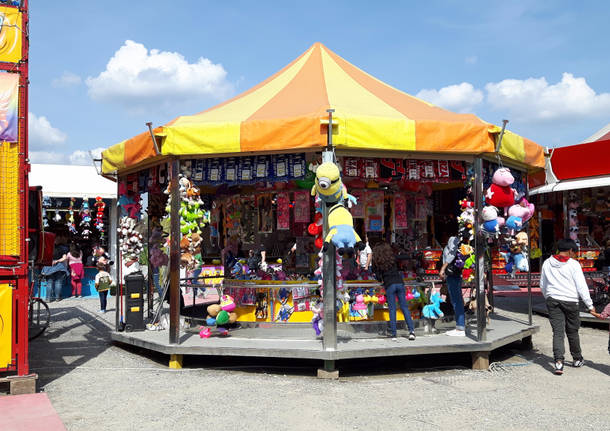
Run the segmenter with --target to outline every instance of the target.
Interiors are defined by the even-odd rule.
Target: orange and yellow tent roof
[[[499,127],[488,123],[471,114],[458,114],[440,108],[393,88],[351,64],[321,44],[317,42],[298,58],[263,82],[228,101],[195,115],[181,116],[154,131],[155,135],[162,137],[161,155],[203,155],[299,150],[323,147],[326,143],[326,133],[320,123],[328,118],[327,109],[334,109],[333,120],[338,126],[333,135],[333,142],[337,149],[459,154],[493,153]],[[156,155],[150,134],[145,132],[109,148],[103,152],[103,173],[110,173],[134,166]],[[544,167],[544,152],[541,146],[508,131],[504,136],[501,153],[505,157],[532,167]]]

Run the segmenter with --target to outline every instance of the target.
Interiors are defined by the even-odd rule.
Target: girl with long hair
[[[77,244],[73,243],[70,247],[70,251],[67,255],[68,266],[69,266],[71,277],[72,291],[72,295],[76,297],[82,297],[82,280],[84,277],[84,268],[82,260],[83,255],[80,249]]]
[[[383,243],[376,246],[373,250],[373,269],[378,280],[382,281],[386,292],[386,298],[388,303],[390,318],[390,330],[388,335],[393,341],[397,341],[396,312],[397,300],[409,330],[409,340],[415,340],[414,325],[407,305],[406,296],[406,290],[404,285],[402,272],[398,270],[395,254],[393,250],[389,244]]]

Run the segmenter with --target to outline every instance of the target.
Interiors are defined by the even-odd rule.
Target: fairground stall
[[[466,340],[432,335],[407,346],[392,345],[377,335],[388,317],[383,290],[367,266],[367,249],[352,253],[319,252],[323,242],[333,243],[333,216],[321,185],[330,174],[328,189],[334,191],[360,239],[371,246],[383,242],[391,243],[404,269],[413,318],[433,318],[437,299],[439,258],[447,239],[460,231],[470,238],[462,256],[468,263],[463,276],[473,283],[473,294],[484,294],[491,263],[486,245],[500,239],[503,216],[488,202],[485,219],[481,219],[484,189],[496,187],[496,171],[505,171],[510,181],[498,187],[509,188],[517,212],[527,211],[527,172],[544,167],[543,149],[532,142],[471,115],[450,113],[399,91],[366,74],[320,44],[315,44],[296,60],[259,85],[218,106],[192,116],[180,116],[163,127],[152,128],[103,152],[102,173],[117,180],[120,218],[118,247],[125,280],[117,310],[117,327],[112,339],[175,355],[172,363],[177,366],[181,354],[221,354],[324,359],[327,368],[333,368],[334,360],[355,357],[469,351],[479,366],[496,346],[529,337],[538,329],[529,322],[495,321],[494,339],[486,339],[484,300],[478,312],[477,327]],[[170,299],[169,334],[160,330],[164,320],[155,311],[146,332],[121,332],[145,327],[136,314],[142,314],[143,301],[134,262],[149,265],[147,293],[157,291]],[[202,324],[180,336],[180,314],[189,316]],[[523,217],[515,230],[520,231],[527,220]],[[329,164],[340,168],[325,174]],[[337,336],[347,342],[337,344]]]
[[[0,201],[0,382],[10,382],[10,393],[35,392],[35,375],[29,375],[28,346],[28,285],[27,281],[28,267],[28,176],[29,168],[27,130],[28,104],[28,1],[24,0],[13,5],[0,6],[1,23],[0,36],[3,42],[0,48],[0,91],[4,97],[0,109]]]
[[[73,244],[83,253],[84,277],[82,281],[82,296],[99,296],[93,284],[97,270],[93,264],[96,249],[103,248],[110,256],[110,262],[115,260],[117,230],[116,225],[116,184],[100,176],[93,165],[85,166],[76,165],[32,164],[29,183],[41,186],[43,191],[42,214],[45,231],[54,233],[57,241],[68,247]],[[62,298],[70,297],[72,293],[71,282],[67,279],[61,293]],[[45,298],[47,285],[43,279],[41,286],[40,296]],[[114,264],[110,271],[115,274]]]
[[[610,124],[579,144],[551,149],[547,160],[545,183],[533,188],[531,192],[540,210],[540,234],[543,252],[541,258],[545,258],[552,254],[556,241],[563,237],[568,237],[576,241],[580,247],[578,259],[581,265],[592,290],[592,298],[597,309],[602,309],[610,300],[608,293],[608,273],[610,269]],[[582,313],[581,319],[596,321],[587,313]]]

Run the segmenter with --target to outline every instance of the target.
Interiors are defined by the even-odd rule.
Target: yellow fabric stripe
[[[125,142],[127,141],[123,141],[118,144],[112,146],[102,152],[102,172],[105,174],[109,174],[126,167],[124,158],[125,154]]]
[[[520,162],[524,162],[525,158],[525,151],[524,142],[522,137],[508,130],[505,130],[502,140],[500,151],[500,154],[509,158]],[[493,133],[494,132],[499,134],[502,128],[494,125],[491,129]]]
[[[271,99],[279,93],[297,74],[310,57],[313,50],[312,49],[290,68],[270,82],[257,90],[219,108],[210,110],[199,115],[187,116],[179,117],[176,122],[167,128],[188,124],[197,123],[223,123],[236,121],[239,122],[246,120]]]
[[[14,143],[2,142],[0,145],[0,255],[11,256],[20,256],[21,252],[20,241],[20,207],[19,184],[19,143]]]
[[[338,134],[332,138],[335,145],[347,148],[368,148],[400,150],[415,150],[415,123],[356,82],[322,49],[322,59],[326,82],[327,93],[330,107],[335,109],[334,116],[338,125]]]
[[[167,127],[163,128],[163,133],[165,140],[162,149],[163,154],[181,155],[190,154],[198,154],[227,153],[240,152],[240,122],[211,123],[207,122],[202,124],[191,124]]]

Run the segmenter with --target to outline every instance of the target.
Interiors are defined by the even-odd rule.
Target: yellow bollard
[[[183,355],[179,354],[170,354],[169,368],[174,369],[182,369],[183,361]]]

